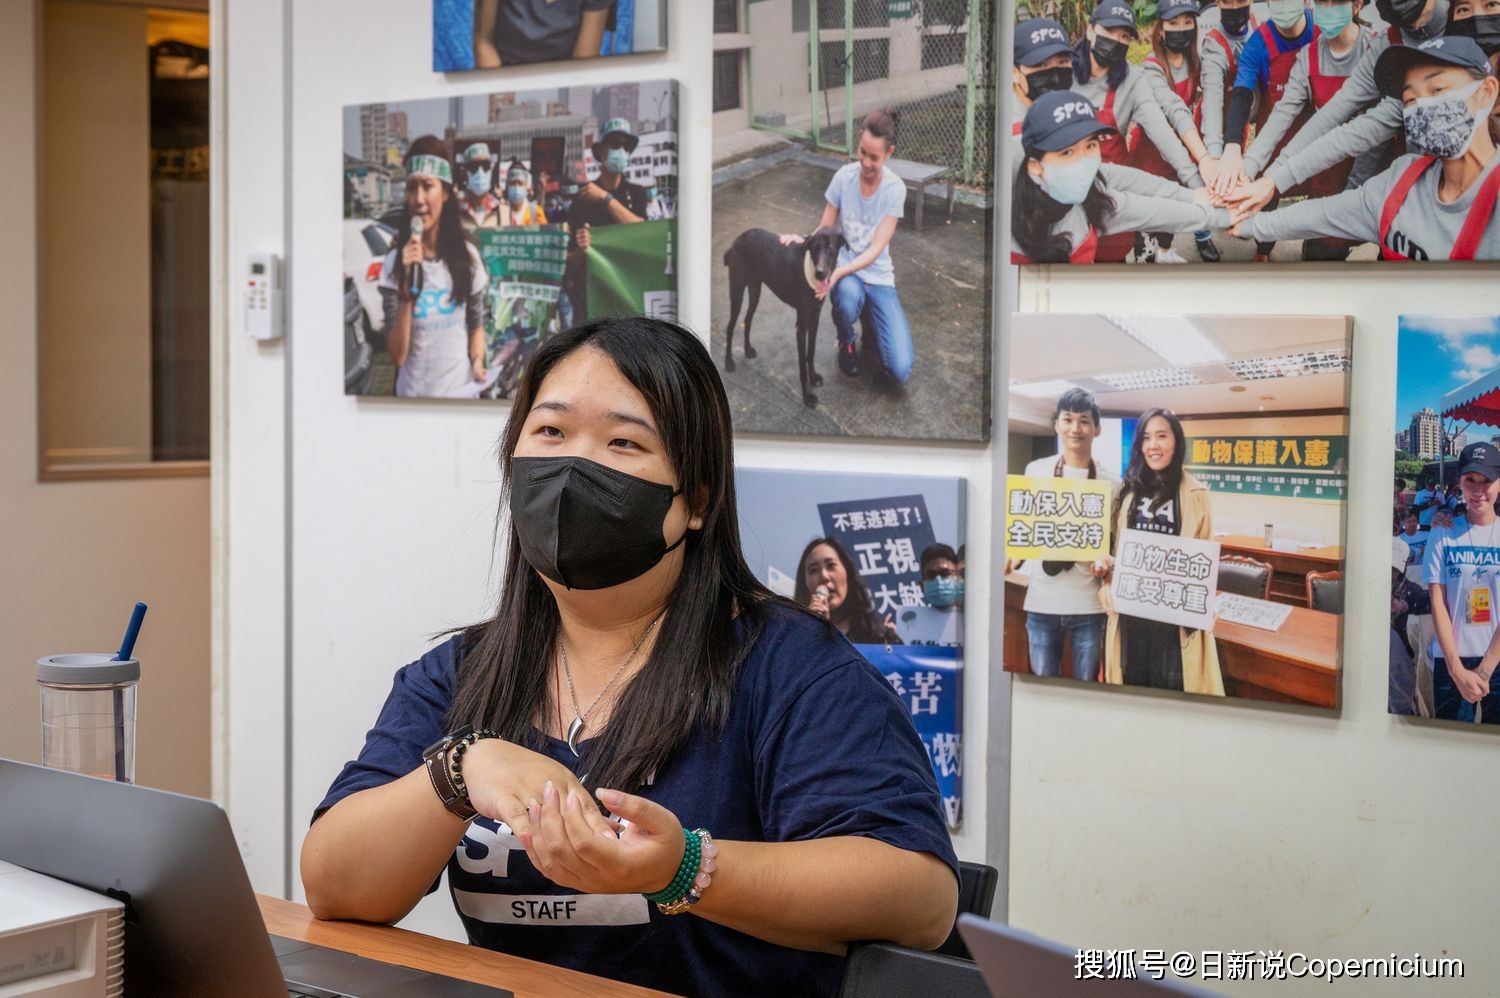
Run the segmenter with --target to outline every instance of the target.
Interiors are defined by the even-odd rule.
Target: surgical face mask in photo
[[[479,196],[488,192],[491,182],[491,170],[482,168],[470,168],[467,179],[467,187],[470,193]]]
[[[1323,4],[1319,3],[1313,6],[1313,19],[1316,26],[1324,36],[1332,37],[1341,33],[1353,20],[1353,3]]]
[[[617,175],[623,175],[629,167],[630,155],[622,148],[610,148],[607,153],[603,165],[606,170]]]
[[[1187,30],[1168,30],[1163,32],[1164,45],[1167,50],[1176,53],[1187,53],[1194,47],[1197,36],[1196,28]]]
[[[1027,98],[1034,101],[1047,93],[1068,89],[1072,86],[1074,78],[1071,65],[1041,70],[1025,75]]]
[[[1419,99],[1402,109],[1408,148],[1419,155],[1430,155],[1442,159],[1452,159],[1463,155],[1469,148],[1480,126],[1487,116],[1488,106],[1482,107],[1476,112],[1468,106],[1468,101],[1477,91],[1483,81],[1476,80],[1469,86],[1444,94]]]
[[[1220,26],[1228,34],[1236,37],[1244,33],[1249,25],[1250,9],[1246,7],[1229,9],[1220,6]]]
[[[1075,205],[1080,204],[1086,199],[1100,168],[1101,160],[1099,156],[1081,157],[1066,165],[1043,166],[1043,176],[1037,181],[1052,199],[1062,204]]]
[[[959,584],[957,578],[951,577],[927,579],[923,583],[923,590],[924,600],[931,606],[945,609],[954,606],[959,597]]]
[[[1478,15],[1468,18],[1451,22],[1446,30],[1449,35],[1472,37],[1488,57],[1500,52],[1500,13],[1490,15]]]
[[[524,203],[527,198],[527,192],[525,187],[514,185],[506,187],[506,197],[510,204],[514,206],[518,206]]]
[[[1270,18],[1276,26],[1284,30],[1293,30],[1306,11],[1302,0],[1269,0]]]

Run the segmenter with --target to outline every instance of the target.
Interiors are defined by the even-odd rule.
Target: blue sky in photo
[[[1401,315],[1399,322],[1396,429],[1401,430],[1408,428],[1411,415],[1427,405],[1438,411],[1444,394],[1500,366],[1500,315]]]

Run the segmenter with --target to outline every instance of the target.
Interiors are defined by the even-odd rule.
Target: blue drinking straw
[[[125,759],[123,704],[123,690],[117,687],[113,693],[115,744],[115,777],[118,782],[127,782]],[[148,608],[146,603],[137,601],[135,605],[118,652],[113,660],[122,661],[130,659]]]

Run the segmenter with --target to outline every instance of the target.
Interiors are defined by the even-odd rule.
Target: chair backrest
[[[967,913],[986,918],[990,916],[998,881],[998,871],[994,867],[984,864],[961,861],[958,906],[957,910],[959,914]],[[970,951],[958,932],[955,924],[948,937],[935,952],[965,959],[972,959]]]
[[[1247,557],[1235,555],[1223,555],[1220,559],[1218,588],[1222,591],[1260,599],[1269,599],[1274,568],[1270,563]]]
[[[944,998],[989,998],[989,992],[977,966],[973,961],[940,954],[920,951],[887,943],[864,943],[851,946],[838,998],[909,998],[914,995],[929,995]]]
[[[1306,596],[1308,608],[1331,613],[1344,613],[1344,585],[1342,572],[1338,571],[1321,572],[1311,571],[1306,574]]]

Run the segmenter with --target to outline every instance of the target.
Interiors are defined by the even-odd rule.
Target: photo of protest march
[[[830,620],[883,675],[906,704],[933,765],[950,827],[958,828],[962,817],[962,702],[966,483],[958,478],[802,472],[740,468],[735,471],[742,548],[749,567],[767,587]]]
[[[963,0],[766,0],[715,4],[711,352],[718,359],[739,432],[979,441],[988,440],[992,258],[994,75],[994,5]]]
[[[1012,673],[1337,709],[1340,692],[1351,321],[1341,316],[1030,315],[1012,316],[1005,538],[1004,669]]]
[[[1390,575],[1389,713],[1470,724],[1500,724],[1500,683],[1494,679],[1500,654],[1496,615],[1500,608],[1500,520],[1495,511],[1500,498],[1500,315],[1402,315],[1399,320],[1397,402]]]
[[[1500,158],[1495,154],[1500,136],[1500,33],[1495,12],[1476,0],[1068,0],[1043,4],[1022,0],[1017,7],[1009,109],[1014,263],[1122,263],[1500,260]]]
[[[503,68],[564,60],[578,60],[665,50],[666,46],[665,16],[667,0],[432,0],[433,49],[431,66],[435,72],[457,72]]]
[[[677,112],[675,82],[661,81],[596,87],[570,87],[345,107],[344,112],[344,276],[345,394],[412,397],[509,399],[539,343],[552,332],[601,316],[650,314],[673,320],[676,315]]]

